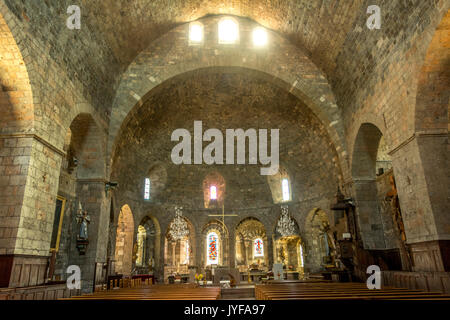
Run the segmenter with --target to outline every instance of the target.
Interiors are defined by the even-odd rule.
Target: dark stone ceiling
[[[153,41],[178,24],[188,22],[210,14],[231,14],[249,18],[283,35],[308,54],[316,65],[326,73],[340,104],[344,105],[357,94],[358,87],[355,83],[371,82],[371,78],[383,77],[383,62],[394,50],[407,50],[415,34],[424,30],[432,21],[431,17],[438,12],[437,1],[411,0],[380,0],[375,2],[382,8],[382,30],[366,33],[367,8],[374,1],[362,0],[341,1],[335,0],[269,0],[189,0],[179,1],[157,0],[77,0],[40,1],[20,0],[5,0],[6,4],[21,22],[24,30],[37,41],[44,43],[53,58],[71,74],[83,82],[90,94],[104,108],[110,106],[121,74],[139,53]],[[82,32],[73,33],[65,27],[68,6],[78,4],[82,10]]]

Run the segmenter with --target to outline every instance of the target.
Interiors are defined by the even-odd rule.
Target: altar
[[[213,280],[213,284],[215,285],[219,285],[221,280],[225,277],[229,277],[231,281],[231,277],[234,278],[235,282],[236,285],[240,283],[240,274],[238,269],[234,268],[215,268],[214,271]]]

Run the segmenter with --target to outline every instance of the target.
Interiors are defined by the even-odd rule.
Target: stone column
[[[71,252],[69,260],[71,264],[80,266],[81,270],[82,288],[83,293],[92,291],[94,278],[95,263],[105,263],[106,261],[109,224],[109,210],[110,202],[105,193],[105,181],[100,179],[77,180],[77,196],[75,210],[78,210],[78,202],[81,202],[83,210],[87,210],[90,220],[88,227],[88,237],[89,243],[85,254],[81,255],[79,251],[76,247],[76,241],[79,230],[79,226],[75,218],[73,222],[73,228],[76,232],[72,235],[72,239]],[[76,217],[76,213],[72,216]]]
[[[0,177],[0,269],[4,270],[0,276],[0,286],[13,287],[37,285],[44,283],[47,261],[50,255],[50,247],[59,177],[61,164],[64,153],[41,138],[32,134],[0,135],[0,162],[3,168]],[[29,277],[21,277],[13,272],[29,267]]]
[[[235,268],[236,266],[236,247],[235,230],[233,227],[229,232],[229,267],[231,268]]]
[[[271,270],[274,262],[273,251],[273,244],[272,235],[267,235],[267,240],[265,244],[265,249],[264,247],[266,258],[266,262],[268,266],[268,270]]]
[[[450,271],[449,255],[450,249],[450,233],[448,229],[450,222],[448,195],[448,134],[423,134],[417,133],[412,139],[406,141],[391,152],[401,210],[408,244],[410,248],[415,271],[431,271],[435,272]]]

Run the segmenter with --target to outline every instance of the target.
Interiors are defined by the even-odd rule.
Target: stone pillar
[[[233,227],[229,232],[229,267],[231,268],[235,268],[236,264],[236,243],[235,230]]]
[[[246,264],[249,265],[251,263],[252,259],[252,248],[251,241],[249,240],[245,240],[246,254]]]
[[[268,270],[272,270],[272,268],[274,261],[273,251],[274,251],[273,247],[274,247],[272,236],[273,235],[267,235],[267,238],[265,248],[265,254],[267,258],[266,259],[268,267]]]
[[[195,245],[192,249],[194,253],[195,251],[195,259],[194,264],[198,267],[196,268],[201,268],[204,266],[202,265],[201,265],[203,254],[204,256],[203,249],[203,243],[201,237],[201,233],[199,232],[195,234]]]
[[[88,235],[89,243],[85,254],[82,256],[76,247],[77,236],[79,232],[79,226],[76,220],[72,221],[74,232],[72,236],[71,254],[69,260],[71,264],[80,266],[81,270],[82,288],[83,292],[91,292],[93,287],[95,263],[105,263],[106,261],[109,224],[109,212],[110,200],[106,197],[105,188],[105,181],[101,179],[77,180],[77,196],[76,205],[74,209],[78,211],[78,204],[80,201],[84,211],[87,210],[90,220],[88,227]],[[72,215],[76,218],[76,212]]]
[[[0,287],[13,287],[37,285],[44,283],[51,238],[61,162],[64,153],[41,138],[32,134],[0,135],[0,269],[3,270],[0,275]]]
[[[437,272],[450,271],[450,233],[448,228],[450,221],[448,195],[448,146],[448,135],[416,134],[414,138],[405,142],[391,152],[403,221],[408,245],[409,245],[414,266],[412,271],[432,271]]]

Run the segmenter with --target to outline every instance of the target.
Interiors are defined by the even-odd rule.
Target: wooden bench
[[[121,288],[113,290],[103,291],[79,296],[75,296],[69,299],[63,299],[66,300],[216,300],[220,298],[220,287],[209,287],[205,288],[195,287],[191,285],[142,285],[139,287]]]
[[[386,300],[407,300],[412,299],[416,300],[441,299],[450,300],[450,295],[445,295],[440,292],[427,292],[419,290],[413,290],[402,288],[384,287],[381,289],[375,289],[371,290],[367,288],[366,284],[360,283],[341,283],[315,282],[293,283],[292,283],[257,285],[255,288],[255,296],[257,300],[336,300],[340,299],[351,300],[381,299]]]

